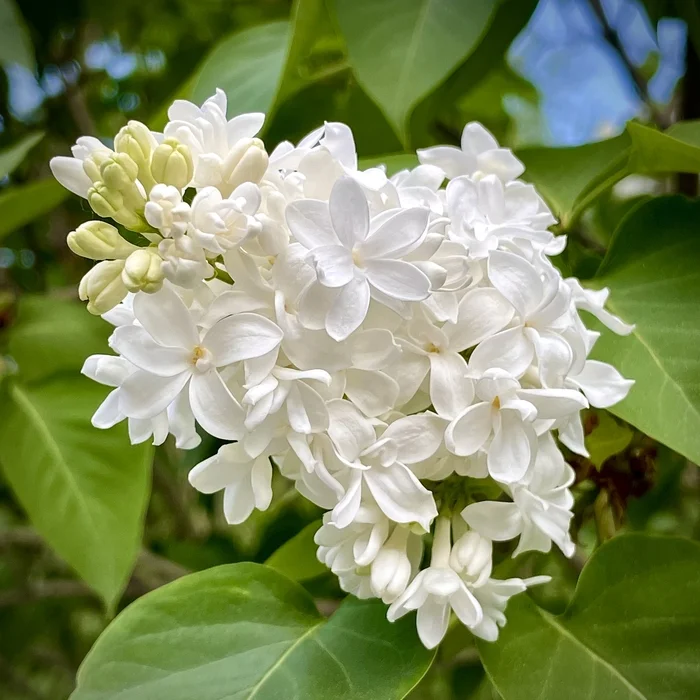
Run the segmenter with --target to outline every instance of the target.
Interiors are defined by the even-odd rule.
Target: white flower
[[[324,327],[331,337],[339,341],[343,340],[359,327],[366,317],[371,297],[390,306],[392,301],[419,301],[428,297],[431,285],[429,278],[415,266],[399,258],[419,245],[426,231],[429,211],[421,209],[408,209],[384,215],[370,227],[368,203],[360,187],[353,179],[343,177],[335,184],[328,204],[314,200],[304,200],[290,204],[287,209],[287,221],[294,237],[309,251],[309,260],[316,270],[318,281],[309,287],[299,303],[307,307],[305,325],[311,328]]]
[[[145,206],[144,215],[149,224],[160,231],[164,237],[178,238],[186,233],[190,218],[190,206],[182,200],[182,195],[176,187],[162,184],[157,184],[150,190],[149,199]]]
[[[76,143],[72,148],[73,157],[58,156],[51,159],[50,166],[53,176],[69,191],[83,198],[87,198],[88,190],[93,186],[93,180],[85,171],[84,163],[91,155],[96,153],[107,156],[114,153],[95,137],[83,136],[77,139]]]
[[[510,489],[513,499],[513,503],[485,501],[469,505],[462,511],[462,515],[469,526],[487,538],[496,541],[504,541],[520,536],[520,541],[513,555],[530,550],[549,552],[553,540],[567,557],[573,556],[575,548],[568,531],[572,513],[573,498],[568,488],[574,480],[573,471],[564,460],[550,435],[541,438],[535,467],[521,483],[512,485]]]
[[[476,626],[483,620],[483,613],[480,605],[459,575],[450,566],[450,525],[447,519],[440,517],[437,521],[430,567],[421,571],[398,598],[391,605],[387,614],[388,619],[392,622],[413,610],[417,610],[417,631],[422,642],[429,649],[436,647],[442,640],[447,630],[451,610],[453,610],[462,623],[471,628]]]
[[[370,584],[373,594],[387,604],[391,603],[404,592],[410,580],[417,571],[422,553],[422,539],[413,533],[406,527],[397,525],[391,535],[374,558],[371,564]]]
[[[243,114],[226,121],[227,102],[225,93],[217,88],[215,95],[205,101],[201,108],[186,100],[176,100],[168,111],[169,121],[164,130],[165,137],[173,138],[189,147],[194,157],[195,165],[193,183],[195,187],[218,186],[225,197],[243,182],[259,182],[267,168],[268,157],[259,139],[253,138],[261,128],[265,117],[260,113]]]
[[[239,524],[246,520],[255,508],[262,511],[267,510],[272,498],[272,467],[269,457],[263,454],[254,459],[250,458],[240,443],[225,445],[219,449],[216,455],[196,465],[190,472],[188,478],[193,487],[203,493],[209,494],[224,490],[224,513],[227,521],[231,524]]]
[[[461,148],[449,146],[439,146],[417,151],[421,163],[433,165],[442,169],[448,179],[452,179],[461,175],[480,176],[494,174],[504,181],[512,180],[520,176],[524,170],[524,166],[514,155],[510,149],[500,147],[492,134],[477,122],[470,122],[464,128],[461,139]]]
[[[137,418],[151,418],[165,409],[188,385],[191,408],[198,423],[211,434],[222,439],[239,439],[243,433],[243,410],[231,393],[218,372],[218,368],[270,354],[277,351],[283,334],[274,323],[256,314],[242,314],[225,318],[204,332],[198,330],[181,298],[171,289],[165,288],[154,295],[138,295],[134,301],[134,315],[141,325],[118,327],[110,340],[111,347],[139,368],[121,384],[119,407],[126,416]]]
[[[376,440],[374,426],[348,400],[334,400],[327,403],[331,419],[328,431],[339,462],[338,468],[347,470],[348,482],[344,496],[333,510],[333,519],[338,526],[343,527],[353,521],[360,506],[364,486],[382,511],[393,521],[399,523],[418,523],[427,531],[432,520],[437,514],[433,496],[418,480],[406,465],[399,461],[397,440],[387,437]]]
[[[488,468],[492,478],[505,483],[513,483],[523,478],[537,453],[536,434],[532,424],[536,418],[556,419],[578,411],[588,405],[583,395],[575,391],[563,389],[523,389],[516,379],[503,370],[494,369],[486,371],[476,384],[476,394],[480,401],[469,407],[450,423],[445,434],[445,442],[448,449],[458,456],[474,455],[479,449],[485,449],[488,455]]]
[[[192,203],[192,224],[190,236],[206,250],[216,254],[222,254],[229,250],[246,242],[248,238],[260,232],[261,224],[253,218],[261,203],[260,189],[254,183],[246,182],[237,187],[227,198],[223,198],[219,190],[214,187],[205,187],[198,192]]]
[[[200,284],[203,279],[207,279],[213,276],[214,270],[207,260],[204,252],[200,245],[189,236],[185,235],[175,239],[167,238],[159,243],[158,249],[163,259],[162,271],[166,278],[173,284],[186,288],[192,288]]]

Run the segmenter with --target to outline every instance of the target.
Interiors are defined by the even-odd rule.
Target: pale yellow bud
[[[123,198],[120,192],[109,187],[101,181],[97,181],[88,191],[87,198],[90,205],[95,213],[103,217],[115,218],[115,214],[123,207],[124,203]]]
[[[101,164],[100,169],[102,180],[108,187],[121,191],[129,189],[134,183],[138,176],[138,166],[128,154],[124,153],[114,153],[111,157],[107,159]]]
[[[81,225],[74,231],[68,234],[67,243],[72,252],[78,255],[89,259],[98,260],[123,259],[138,248],[124,239],[115,227],[105,222],[99,221],[90,221]]]
[[[174,186],[182,190],[192,181],[194,169],[192,156],[189,147],[172,138],[167,138],[154,150],[151,161],[151,172],[156,182]]]
[[[83,162],[83,169],[92,182],[96,183],[102,180],[101,168],[102,164],[110,158],[114,153],[110,150],[105,148],[93,151]]]
[[[151,174],[150,166],[151,156],[158,144],[152,132],[141,122],[132,120],[119,131],[114,142],[116,151],[129,155],[138,167],[138,175],[139,179],[148,192],[156,183]]]
[[[269,158],[262,141],[256,138],[239,139],[234,148],[229,152],[223,165],[224,179],[232,190],[244,182],[259,183],[268,167]]]
[[[79,286],[79,296],[81,300],[88,301],[87,308],[90,313],[97,315],[103,314],[113,308],[124,299],[128,291],[123,283],[121,274],[125,264],[123,260],[101,261],[87,273],[82,279]]]
[[[127,257],[121,276],[124,285],[131,292],[143,291],[149,293],[157,292],[162,286],[164,277],[162,266],[162,259],[156,248],[140,248]]]

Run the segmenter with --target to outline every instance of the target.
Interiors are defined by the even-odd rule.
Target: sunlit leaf
[[[125,586],[140,547],[144,515],[148,497],[152,449],[150,445],[130,446],[125,426],[99,432],[90,425],[90,417],[106,395],[106,388],[78,375],[60,375],[44,382],[25,385],[13,382],[5,383],[0,401],[0,460],[5,476],[36,529],[46,540],[102,598],[108,607],[113,606]]]

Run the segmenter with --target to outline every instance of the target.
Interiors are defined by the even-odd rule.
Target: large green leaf
[[[480,654],[488,674],[505,700],[592,700],[646,700],[688,700],[695,697],[700,686],[700,546],[689,540],[638,535],[627,535],[613,539],[596,552],[583,570],[570,606],[561,616],[553,616],[538,607],[525,595],[512,599],[507,608],[508,622],[497,643],[478,642]]]
[[[413,107],[425,96],[432,91],[473,52],[489,25],[498,4],[497,0],[473,0],[468,3],[458,0],[334,0],[340,28],[347,43],[349,61],[359,82],[382,109],[400,137],[406,144],[408,121]]]
[[[266,564],[295,581],[306,581],[329,572],[328,568],[317,559],[317,546],[314,541],[314,537],[322,522],[318,520],[311,523],[295,536],[290,539],[280,547],[267,559]]]
[[[284,66],[289,25],[288,21],[277,21],[245,29],[234,34],[217,45],[205,60],[198,72],[191,98],[199,104],[213,94],[216,88],[220,88],[226,92],[229,102],[228,107],[229,117],[246,112],[267,111],[272,105]]]
[[[631,172],[646,173],[679,172],[700,173],[700,122],[696,121],[679,122],[665,132],[634,122],[629,123],[627,129],[632,141],[632,152],[630,160],[630,168]]]
[[[72,700],[218,700],[230,699],[289,700],[386,700],[403,698],[425,673],[435,655],[422,647],[415,633],[413,618],[392,624],[386,621],[386,606],[377,601],[346,600],[327,622],[317,611],[312,600],[303,589],[274,570],[258,564],[242,563],[218,567],[185,577],[159,589],[132,603],[107,629],[82,664]]]
[[[593,349],[594,357],[611,363],[636,383],[625,400],[611,409],[614,413],[700,465],[700,295],[700,203],[677,196],[655,198],[642,204],[628,215],[614,234],[609,251],[600,268],[595,282],[611,289],[608,307],[629,323],[637,324],[632,336],[620,337],[606,330]]]
[[[0,152],[0,178],[3,178],[14,170],[24,159],[31,149],[39,143],[44,137],[44,132],[36,132],[26,136],[11,146],[1,151]]]
[[[337,33],[333,25],[324,0],[295,0],[291,14],[291,22],[288,34],[288,42],[284,65],[275,97],[273,111],[283,102],[306,86],[320,79],[328,77],[347,68],[343,39]]]
[[[51,211],[69,196],[70,192],[64,188],[55,179],[46,179],[24,185],[14,186],[0,192],[0,239],[45,214]]]
[[[9,331],[8,350],[18,364],[21,379],[26,382],[32,382],[62,371],[79,372],[85,359],[92,354],[107,352],[107,339],[112,327],[101,319],[88,313],[82,303],[72,300],[36,295],[27,295],[20,298],[16,319]]]
[[[0,65],[7,67],[14,65],[20,65],[32,71],[35,69],[35,60],[33,47],[27,28],[16,3],[12,0],[0,0]]]
[[[581,146],[562,148],[552,148],[538,147],[521,149],[516,153],[526,166],[524,178],[533,183],[545,198],[555,214],[566,227],[601,193],[627,174],[630,140],[628,134],[624,133],[615,138]]]
[[[111,607],[123,590],[140,547],[144,515],[149,490],[152,449],[149,445],[131,447],[123,425],[108,431],[98,431],[90,425],[90,417],[105,396],[105,388],[81,376],[59,375],[39,384],[5,383],[0,401],[0,461],[7,479],[36,529],[46,540]]]

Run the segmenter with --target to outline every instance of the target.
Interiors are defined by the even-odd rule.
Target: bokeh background
[[[78,135],[91,134],[108,141],[128,119],[138,119],[157,129],[172,98],[190,94],[203,64],[215,59],[238,80],[256,81],[255,74],[235,75],[236,54],[220,50],[249,28],[290,17],[291,0],[59,0],[0,0],[0,377],[13,374],[26,356],[36,363],[38,376],[64,361],[79,364],[87,353],[104,351],[108,328],[74,303],[77,284],[90,262],[73,256],[64,244],[67,233],[92,215],[86,203],[66,194],[50,178],[48,162],[53,155],[66,154]],[[411,146],[457,142],[463,123],[478,119],[510,147],[577,146],[615,137],[633,117],[663,127],[679,119],[700,119],[700,68],[696,51],[688,49],[689,26],[700,27],[700,11],[694,0],[516,0],[516,10],[504,36],[459,99],[442,105],[437,119],[411,134]],[[70,695],[78,666],[109,618],[101,603],[32,529],[20,504],[0,476],[0,697],[4,700],[60,700]],[[155,452],[152,495],[146,518],[144,545],[120,606],[185,572],[246,558],[264,562],[277,547],[318,517],[317,510],[277,482],[274,507],[239,527],[226,527],[213,500],[199,496],[186,483],[187,468],[214,451],[218,445],[205,441],[194,453],[178,454],[169,442]],[[612,527],[700,536],[698,475],[682,457],[605,417],[590,415],[589,426],[610,434],[597,474],[578,473],[592,496],[581,499],[576,524],[583,546],[605,537],[605,517],[613,519]],[[343,66],[341,47],[331,44],[321,51],[313,72],[321,77],[277,110],[264,135],[269,147],[283,138],[296,140],[326,119],[346,120],[355,132],[360,156],[372,157],[404,150],[376,106]],[[468,697],[484,675],[474,649],[458,637],[448,639],[443,664],[437,664],[413,696],[417,700]],[[617,202],[673,187],[694,195],[698,177],[677,181],[632,176],[617,184],[612,196]],[[559,583],[538,594],[550,610],[564,607],[578,574],[555,556],[542,565]],[[582,221],[590,230],[591,255],[612,210],[609,196]],[[322,603],[338,595],[332,580],[320,575],[310,587]],[[606,493],[605,515],[592,512]]]

